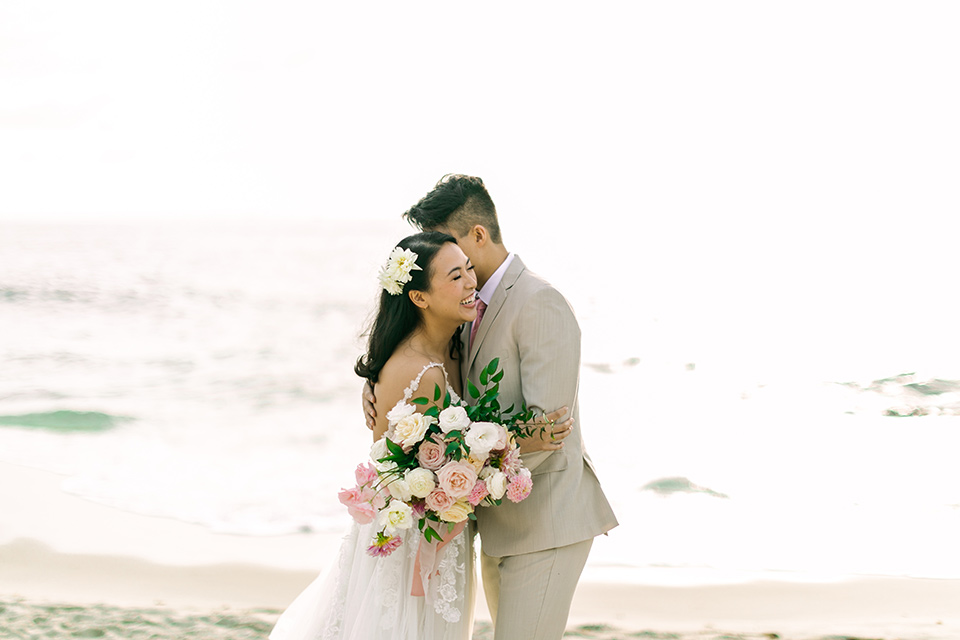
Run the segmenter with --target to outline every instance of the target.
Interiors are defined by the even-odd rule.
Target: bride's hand
[[[552,451],[562,449],[564,440],[571,434],[574,421],[572,417],[562,422],[557,421],[568,413],[568,409],[564,407],[540,417],[527,425],[534,427],[532,434],[528,437],[519,439],[518,442],[521,454],[539,451]]]

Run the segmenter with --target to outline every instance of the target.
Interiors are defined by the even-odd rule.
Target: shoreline
[[[123,512],[61,492],[58,475],[0,462],[0,606],[0,628],[4,628],[15,610],[59,606],[80,607],[93,620],[115,615],[117,607],[147,615],[155,609],[171,609],[186,617],[191,612],[228,611],[250,620],[251,629],[269,624],[326,565],[339,545],[340,535],[316,534],[262,538],[215,534],[195,525]],[[780,638],[813,638],[834,637],[944,640],[960,637],[960,580],[881,577],[862,577],[830,582],[774,580],[744,581],[732,584],[684,584],[669,586],[610,580],[611,571],[587,572],[578,588],[567,628],[580,628],[579,637],[613,638],[630,633],[680,634],[680,638],[708,638],[711,633],[775,635]],[[479,638],[489,618],[481,592],[478,596],[477,617]],[[602,581],[591,580],[591,572],[602,577]]]

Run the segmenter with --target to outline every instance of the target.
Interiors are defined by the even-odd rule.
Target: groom
[[[477,319],[461,328],[461,376],[479,386],[479,374],[489,361],[498,356],[504,376],[500,385],[500,403],[505,406],[524,404],[544,412],[563,405],[570,408],[575,427],[562,448],[523,455],[524,463],[532,472],[535,487],[529,497],[520,503],[505,501],[496,508],[476,510],[482,550],[481,569],[488,606],[495,625],[495,640],[556,640],[562,638],[574,592],[595,536],[609,531],[618,524],[597,480],[591,461],[584,451],[580,432],[578,393],[580,361],[580,328],[569,304],[555,288],[525,267],[524,263],[503,245],[494,204],[480,178],[463,175],[448,175],[403,216],[418,229],[443,231],[457,238],[459,246],[474,265],[480,301]]]

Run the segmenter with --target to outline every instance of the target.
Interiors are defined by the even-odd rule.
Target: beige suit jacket
[[[523,457],[532,470],[534,487],[529,497],[518,504],[505,499],[499,507],[482,507],[477,510],[478,525],[484,553],[497,557],[535,552],[581,542],[612,529],[618,524],[583,447],[578,398],[580,359],[580,329],[570,305],[553,286],[527,269],[519,257],[515,257],[494,293],[481,322],[474,344],[468,348],[470,324],[462,328],[462,345],[470,350],[461,361],[462,375],[480,388],[479,373],[496,356],[505,375],[500,384],[500,404],[506,409],[512,404],[518,409],[524,401],[528,407],[548,411],[564,406],[569,407],[575,420],[573,432],[565,441],[563,450],[530,454]]]

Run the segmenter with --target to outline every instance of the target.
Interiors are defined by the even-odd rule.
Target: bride
[[[342,544],[337,563],[305,589],[281,616],[269,638],[273,640],[469,640],[472,636],[475,585],[473,527],[469,525],[438,550],[433,577],[422,587],[423,596],[411,595],[412,586],[419,573],[415,568],[421,533],[414,527],[403,532],[400,548],[382,558],[370,554],[377,524],[359,525],[354,523]],[[477,318],[476,280],[473,267],[452,236],[437,232],[423,232],[403,239],[379,274],[383,290],[365,354],[359,358],[354,371],[375,386],[377,420],[373,436],[375,443],[386,433],[388,410],[399,402],[409,401],[420,388],[423,396],[432,397],[435,384],[457,398],[461,392],[458,327]],[[545,445],[542,438],[532,438],[521,447],[523,453]],[[569,422],[555,425],[556,442],[569,434]],[[424,412],[430,405],[418,405],[418,411]]]

